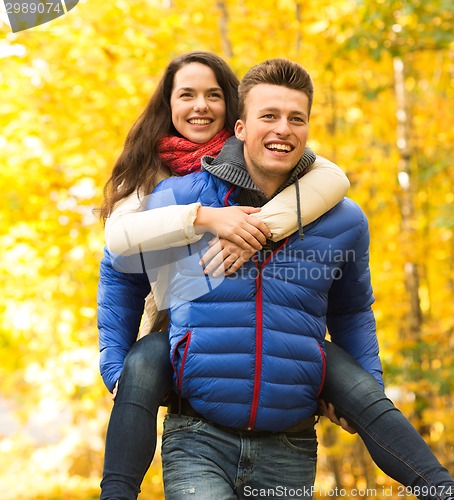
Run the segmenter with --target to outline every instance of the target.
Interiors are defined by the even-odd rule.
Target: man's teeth
[[[289,152],[292,150],[291,146],[286,144],[276,144],[273,143],[271,144],[266,145],[266,149],[278,151]]]
[[[197,125],[206,125],[211,123],[211,120],[209,119],[191,119],[190,118],[189,123]]]

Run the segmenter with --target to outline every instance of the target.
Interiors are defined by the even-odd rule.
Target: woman
[[[159,180],[173,173],[181,175],[197,170],[202,154],[217,155],[224,141],[231,133],[235,119],[237,80],[224,62],[211,53],[189,53],[172,61],[145,111],[128,136],[124,150],[117,163],[107,187],[102,214],[106,218],[106,240],[116,254],[134,254],[141,250],[156,250],[196,242],[206,230],[221,236],[221,257],[229,273],[233,272],[271,237],[277,241],[297,230],[295,193],[283,192],[259,212],[249,207],[210,208],[197,205],[185,207],[177,206],[149,211],[142,211],[144,194],[149,193]],[[138,287],[131,274],[115,272],[108,255],[102,262],[99,303],[99,318],[102,374],[108,388],[113,390],[122,374],[108,428],[101,498],[137,498],[143,477],[152,459],[156,442],[156,413],[159,405],[170,391],[172,375],[168,355],[168,343],[165,331],[147,336],[134,344],[143,307],[143,299],[149,291],[149,286]],[[323,397],[335,405],[338,415],[344,415],[360,434],[376,462],[392,477],[409,486],[427,486],[419,498],[449,498],[447,490],[442,487],[453,483],[447,472],[442,468],[418,434],[385,396],[381,387],[342,350],[327,343],[328,370]],[[335,204],[344,194],[345,180],[340,187],[332,180],[341,179],[338,170],[324,159],[317,159],[313,169],[300,180],[304,208],[314,210],[311,214],[303,212],[304,224],[309,223]],[[307,207],[313,181],[316,193],[332,191],[328,201],[326,193],[322,209],[316,199]],[[128,296],[116,296],[115,283],[127,283]],[[345,420],[338,420],[330,405],[326,410],[331,419],[353,432]],[[115,311],[121,308],[122,324],[115,322]],[[283,213],[284,217],[272,217],[273,212]],[[223,263],[218,260],[213,269]],[[405,436],[402,442],[394,438]]]

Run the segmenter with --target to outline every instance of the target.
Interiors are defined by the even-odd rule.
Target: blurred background
[[[112,401],[99,376],[96,318],[96,295],[99,263],[103,246],[103,227],[91,211],[101,203],[103,188],[128,131],[144,107],[170,58],[194,49],[213,51],[225,58],[240,78],[249,67],[269,57],[286,57],[302,63],[312,75],[316,86],[309,144],[318,153],[341,165],[353,183],[349,195],[361,204],[370,219],[372,275],[376,299],[375,308],[388,394],[409,418],[445,466],[454,474],[454,110],[454,4],[447,0],[155,0],[114,0],[105,3],[83,0],[65,16],[35,28],[13,34],[4,14],[0,18],[0,497],[4,500],[94,499],[99,496],[104,437]],[[359,439],[323,421],[318,425],[320,442],[317,483],[320,488],[363,489],[351,497],[398,498],[397,485],[375,467]],[[143,486],[142,500],[163,498],[158,454]]]

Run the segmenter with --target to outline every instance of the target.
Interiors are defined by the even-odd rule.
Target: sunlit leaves
[[[96,285],[103,240],[102,227],[91,212],[102,200],[102,189],[131,125],[143,109],[169,59],[187,50],[212,50],[226,58],[240,78],[251,65],[270,57],[289,57],[303,63],[313,75],[316,89],[309,141],[316,151],[341,164],[352,181],[351,196],[361,204],[369,218],[372,238],[371,257],[376,313],[387,387],[398,386],[397,399],[404,410],[412,415],[416,393],[430,397],[419,422],[429,431],[426,437],[444,462],[453,461],[452,402],[454,374],[454,226],[453,145],[452,1],[380,1],[218,0],[138,0],[97,3],[82,1],[69,14],[38,28],[13,35],[5,24],[0,47],[0,243],[2,250],[0,265],[0,373],[3,397],[11,398],[23,422],[46,407],[54,413],[64,407],[68,422],[60,442],[36,450],[30,440],[0,436],[0,469],[5,478],[30,477],[40,498],[73,498],[73,492],[80,488],[82,498],[95,498],[102,460],[102,441],[111,401],[97,374]],[[396,139],[396,107],[392,59],[396,54],[405,59],[411,126],[413,200],[415,207],[414,240],[402,238]],[[323,430],[323,440],[331,443],[320,458],[319,479],[325,481],[337,465],[347,482],[364,481],[351,436]],[[411,255],[420,269],[420,295],[424,323],[419,339],[403,338],[409,306],[404,282],[405,256]],[[142,498],[160,498],[160,474],[154,470],[149,474]],[[6,481],[0,491],[11,491],[15,500],[22,492],[16,481]],[[12,462],[10,456],[27,458]]]

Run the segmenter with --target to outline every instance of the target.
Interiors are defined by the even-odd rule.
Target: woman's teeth
[[[191,119],[187,121],[191,124],[198,125],[207,125],[211,123],[211,120],[209,119]]]

